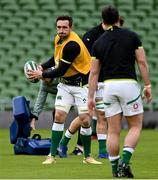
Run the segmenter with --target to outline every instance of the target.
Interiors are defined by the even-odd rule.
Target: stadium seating
[[[57,8],[58,7],[54,4],[52,5],[48,4],[45,4],[47,5],[41,5],[41,9],[44,11],[51,13],[55,12]]]
[[[71,13],[75,11],[76,9],[76,7],[75,0],[68,0],[70,1],[64,0],[58,0],[57,2],[58,8],[59,6],[60,11],[68,11],[66,12]]]
[[[8,11],[0,11],[0,16],[2,21],[2,18],[5,23],[8,19],[10,19],[10,18],[12,15],[12,13]]]
[[[117,4],[119,11],[124,12],[122,13],[128,14],[134,10],[134,1],[119,0],[118,0],[117,3]]]
[[[149,68],[151,71],[151,80],[153,87],[153,95],[156,99],[158,94],[157,77],[158,67],[157,63],[158,51],[158,0],[0,0],[0,42],[0,57],[1,61],[0,70],[1,77],[0,78],[0,102],[5,102],[5,99],[10,100],[15,96],[22,95],[26,96],[34,101],[36,97],[39,85],[39,83],[35,84],[29,83],[23,73],[23,68],[25,61],[31,58],[36,59],[37,63],[47,59],[53,54],[53,39],[56,32],[55,21],[56,17],[63,14],[72,16],[74,20],[74,25],[75,31],[81,36],[90,28],[100,23],[101,19],[101,12],[100,12],[104,5],[114,5],[118,7],[121,16],[123,16],[125,20],[124,27],[131,28],[139,34],[141,38],[148,57]],[[158,109],[158,105],[154,102],[154,108]],[[146,106],[146,109],[150,109],[152,106]]]
[[[16,4],[16,0],[1,0],[1,2],[0,2],[2,6],[13,4],[14,6]]]
[[[85,0],[87,1],[81,0],[76,1],[79,3],[77,4],[78,10],[81,10],[79,11],[84,12],[85,11],[90,13],[95,11],[95,5],[94,0]]]
[[[31,12],[26,11],[22,10],[20,11],[18,11],[15,13],[15,17],[17,17],[21,18],[25,21],[30,18],[31,18]]]
[[[0,68],[1,75],[1,79],[3,79],[2,76],[3,78],[3,74],[6,70],[7,72],[7,70],[9,67],[10,66],[6,63],[1,63]],[[2,82],[1,81],[1,83],[2,83]]]
[[[15,4],[9,4],[4,6],[4,11],[8,11],[12,13],[14,13],[18,11],[19,10],[19,6],[18,6]]]
[[[36,0],[19,0],[19,5],[22,6],[30,4],[36,4]]]
[[[22,9],[22,10],[30,12],[33,14],[34,13],[38,10],[38,6],[35,4],[27,4],[23,6]]]
[[[115,2],[117,1],[113,0],[97,0],[96,3],[97,11],[100,11],[102,8],[103,7],[106,5],[116,5]]]
[[[135,6],[138,11],[142,11],[146,13],[147,15],[151,12],[149,11],[152,11],[154,7],[154,1],[150,0],[137,0]]]
[[[38,2],[37,2],[40,6],[47,5],[51,6],[52,5],[56,5],[56,0],[38,0]]]

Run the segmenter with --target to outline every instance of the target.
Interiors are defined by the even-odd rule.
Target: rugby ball
[[[29,75],[26,73],[30,70],[34,70],[33,71],[38,69],[37,64],[35,61],[31,60],[30,60],[26,62],[24,66],[24,73],[26,77],[29,81],[33,83],[36,83],[40,80],[36,79],[32,80],[29,79]]]

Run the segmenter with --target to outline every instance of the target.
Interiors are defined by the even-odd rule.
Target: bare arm
[[[90,115],[93,115],[93,112],[95,108],[95,105],[94,94],[97,88],[98,78],[100,71],[100,61],[97,59],[96,59],[92,61],[90,73],[89,77],[88,86],[89,90],[88,97],[88,106]]]
[[[142,48],[143,47],[139,48],[135,51],[136,57],[137,62],[140,73],[142,78],[144,82],[144,95],[148,103],[152,100],[151,84],[150,79],[148,67],[145,53],[144,49]]]

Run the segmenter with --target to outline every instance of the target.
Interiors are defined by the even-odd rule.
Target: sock
[[[118,165],[120,156],[119,155],[117,156],[109,156],[109,159],[111,163],[112,169],[112,173],[117,173],[118,171]]]
[[[86,128],[82,127],[81,128],[81,132],[80,133],[81,139],[84,149],[84,157],[86,158],[90,156],[91,150],[91,134],[92,132],[91,127]]]
[[[60,144],[64,146],[67,146],[73,134],[68,130],[67,130],[63,138],[61,139]]]
[[[78,132],[77,145],[82,146],[83,146],[80,135],[80,130],[79,128]]]
[[[107,152],[106,145],[106,141],[107,135],[103,134],[97,134],[99,146],[99,154],[106,154]]]
[[[123,150],[122,158],[122,162],[126,164],[129,164],[131,158],[134,151],[134,149],[130,147],[124,147]]]
[[[92,135],[96,135],[96,131],[97,121],[97,117],[93,116],[92,119]]]
[[[54,156],[55,157],[57,150],[57,148],[62,137],[62,136],[64,129],[64,124],[54,123],[52,127],[52,131],[51,144],[51,156]]]

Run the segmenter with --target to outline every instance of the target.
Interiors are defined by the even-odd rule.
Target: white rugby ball
[[[31,80],[29,79],[29,75],[27,74],[29,70],[33,70],[33,71],[38,69],[37,64],[35,61],[31,60],[30,60],[26,62],[24,66],[24,73],[26,77],[30,82],[35,83],[39,81],[38,79]]]

